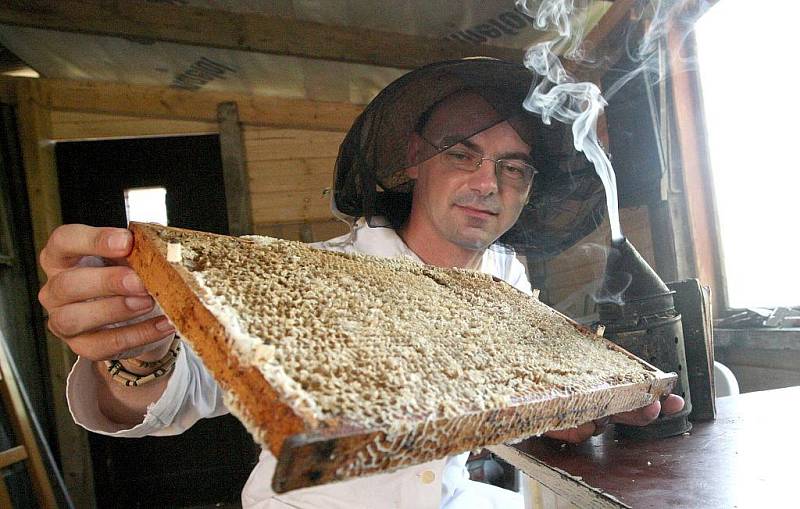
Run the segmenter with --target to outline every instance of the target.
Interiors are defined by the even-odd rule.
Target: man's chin
[[[495,237],[485,232],[477,232],[472,234],[464,233],[457,236],[450,241],[462,248],[473,250],[483,250],[490,246],[496,239]]]

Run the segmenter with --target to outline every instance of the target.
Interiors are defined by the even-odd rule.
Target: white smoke
[[[596,63],[599,57],[594,54],[591,62],[586,55],[598,48],[584,48],[582,43],[586,16],[590,0],[516,0],[516,7],[534,19],[535,26],[541,30],[554,29],[558,35],[552,39],[532,46],[526,52],[524,64],[541,78],[533,84],[524,104],[525,108],[539,115],[547,125],[554,119],[572,126],[575,150],[582,151],[593,165],[604,186],[613,243],[624,239],[619,219],[616,179],[613,168],[597,138],[597,121],[609,98],[639,73],[655,70],[659,80],[663,79],[664,67],[661,60],[669,31],[677,29],[683,38],[689,33],[695,21],[714,2],[707,0],[688,2],[677,0],[642,0],[636,4],[636,19],[629,26],[639,26],[642,19],[647,19],[646,27],[637,44],[635,35],[631,33],[624,35],[628,57],[639,65],[609,86],[604,97],[597,85],[590,82],[578,82],[567,72],[556,54],[557,48],[570,47],[569,51],[563,52],[566,58],[586,64]],[[688,3],[692,10],[687,10]]]
[[[574,8],[573,0],[545,0],[540,3],[537,13],[529,12],[526,0],[517,0],[517,6],[533,17],[540,28],[545,28],[552,22],[557,28],[560,36],[556,39],[536,44],[527,50],[524,64],[542,78],[533,88],[523,103],[525,108],[540,115],[545,124],[550,124],[552,118],[572,126],[575,149],[584,153],[595,168],[605,187],[608,212],[613,241],[623,240],[619,218],[615,176],[611,163],[600,146],[597,136],[597,120],[606,103],[596,85],[589,82],[576,82],[566,71],[552,49],[555,44],[568,38],[571,33],[570,16]]]

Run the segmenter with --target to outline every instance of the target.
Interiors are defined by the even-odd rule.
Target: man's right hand
[[[133,240],[131,233],[125,229],[103,227],[99,228],[76,224],[60,226],[52,234],[40,255],[40,264],[47,276],[47,281],[39,293],[39,300],[49,314],[48,328],[77,354],[94,361],[133,356],[131,352],[147,352],[139,357],[144,360],[157,359],[166,354],[174,328],[163,314],[137,323],[125,323],[152,312],[155,304],[135,272],[125,264],[125,258],[132,250]]]

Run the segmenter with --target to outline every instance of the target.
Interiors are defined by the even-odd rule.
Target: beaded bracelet
[[[165,356],[154,361],[143,361],[135,358],[119,359],[139,369],[148,369],[152,368],[154,369],[165,363],[168,358],[177,356],[178,349],[180,344],[180,338],[176,335],[175,335]]]
[[[153,381],[158,378],[167,374],[173,369],[181,348],[180,342],[177,337],[171,345],[169,351],[163,358],[156,362],[157,366],[153,371],[147,374],[140,375],[129,371],[125,369],[120,360],[105,361],[106,367],[113,381],[122,385],[135,387],[143,385]]]

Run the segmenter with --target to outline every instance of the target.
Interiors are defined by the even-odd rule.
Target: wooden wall
[[[313,241],[324,240],[346,232],[347,226],[333,218],[330,211],[330,194],[326,192],[332,185],[334,163],[345,132],[291,129],[274,129],[259,127],[251,127],[244,130],[244,142],[255,233],[294,240]]]

